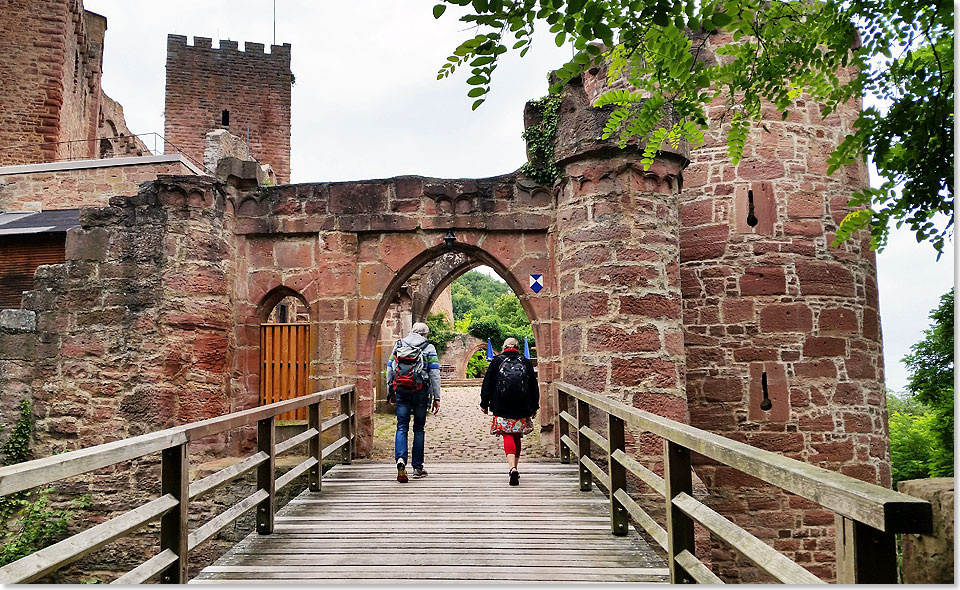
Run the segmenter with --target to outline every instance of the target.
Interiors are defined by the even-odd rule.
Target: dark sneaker
[[[515,469],[510,471],[509,476],[509,486],[519,486],[519,472]]]
[[[402,459],[398,459],[397,464],[397,472],[398,470],[397,481],[400,483],[408,483],[408,477],[405,470],[405,465]]]
[[[414,470],[414,474],[413,474],[415,478],[420,478],[425,477],[429,474],[428,473],[425,469],[421,468],[415,468]]]

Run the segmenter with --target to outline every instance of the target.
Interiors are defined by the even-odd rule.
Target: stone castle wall
[[[90,208],[106,206],[110,198],[117,195],[136,195],[141,183],[154,180],[160,175],[189,175],[195,173],[182,160],[167,158],[144,158],[126,165],[117,165],[115,160],[89,162],[85,167],[77,167],[71,164],[56,164],[43,166],[35,170],[6,174],[0,167],[0,211],[33,211],[59,209]]]
[[[264,53],[264,45],[246,42],[243,51],[239,51],[237,42],[220,40],[219,49],[213,49],[210,38],[194,37],[194,45],[187,45],[187,37],[169,34],[167,42],[166,87],[164,134],[167,141],[166,152],[182,151],[198,164],[204,162],[204,135],[214,129],[225,129],[234,135],[246,139],[249,131],[250,156],[261,163],[272,165],[279,183],[288,183],[290,178],[291,80],[289,44],[271,46],[269,54]],[[229,111],[229,124],[222,124],[223,111]]]
[[[95,152],[95,142],[85,142],[71,146],[55,142],[94,138],[98,122],[103,35],[107,23],[101,16],[83,11],[80,0],[37,0],[39,1],[5,3],[3,16],[0,20],[0,79],[4,80],[3,88],[4,102],[16,108],[0,108],[0,165],[23,164],[50,161],[69,156],[72,149],[76,157],[91,157]]]

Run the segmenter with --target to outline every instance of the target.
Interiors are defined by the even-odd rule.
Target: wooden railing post
[[[317,430],[317,434],[309,439],[308,444],[308,450],[309,456],[317,459],[317,464],[311,467],[308,476],[310,492],[320,492],[322,484],[322,432],[320,432],[320,410],[321,402],[317,402],[308,406],[308,429],[312,428]]]
[[[276,444],[275,435],[275,417],[270,417],[258,421],[258,451],[266,453],[270,458],[257,468],[257,483],[258,489],[266,491],[269,496],[258,504],[256,514],[257,530],[258,534],[272,534],[274,527],[275,497],[275,463],[276,457],[275,448]]]
[[[673,504],[673,498],[682,492],[692,496],[692,483],[690,453],[689,449],[664,439],[664,449],[665,471],[664,475],[666,510],[668,564],[671,584],[686,583],[694,583],[694,578],[676,562],[676,556],[685,550],[695,556],[694,521]]]
[[[161,495],[170,494],[178,500],[179,505],[162,516],[160,523],[160,552],[170,548],[179,558],[161,572],[160,579],[162,583],[173,584],[187,584],[188,552],[189,463],[187,456],[187,443],[162,450],[161,458]]]
[[[577,402],[578,409],[577,413],[578,427],[578,442],[579,452],[578,457],[579,479],[580,491],[590,491],[592,488],[592,475],[588,468],[584,465],[582,460],[585,456],[589,458],[590,440],[583,431],[583,427],[589,427],[590,421],[589,413],[590,409],[588,402],[578,399]]]
[[[896,545],[895,534],[885,533],[855,520],[835,515],[836,542],[837,584],[898,584]]]
[[[350,465],[352,457],[352,444],[351,433],[353,416],[350,416],[351,410],[350,400],[351,396],[350,392],[346,392],[340,395],[340,413],[350,418],[340,423],[340,436],[348,438],[348,443],[343,446],[341,452],[341,463]]]
[[[561,440],[564,435],[569,436],[569,424],[559,414],[565,411],[569,413],[569,397],[567,393],[563,391],[558,387],[557,389],[558,401],[558,416],[559,436]],[[570,448],[560,442],[560,455],[561,463],[570,464]]]
[[[608,415],[608,471],[610,479],[609,494],[610,504],[611,530],[614,535],[622,536],[628,533],[629,516],[626,509],[619,500],[615,498],[616,491],[622,489],[626,492],[626,468],[612,457],[615,450],[625,451],[625,429],[623,420],[613,415]]]

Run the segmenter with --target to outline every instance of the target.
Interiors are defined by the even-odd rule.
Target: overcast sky
[[[490,176],[515,171],[526,158],[521,134],[523,103],[547,94],[546,74],[570,57],[570,47],[557,48],[549,37],[541,37],[523,60],[510,55],[496,71],[492,94],[477,112],[471,111],[463,75],[437,82],[436,72],[459,41],[468,34],[449,12],[437,22],[431,15],[432,0],[352,0],[348,2],[306,0],[276,0],[276,44],[292,44],[292,70],[297,79],[292,94],[292,182],[354,180],[412,174],[450,178]],[[166,0],[162,2],[131,2],[127,0],[84,0],[85,8],[108,18],[102,89],[124,107],[127,124],[133,133],[163,132],[166,34],[207,37],[241,42],[274,43],[273,0]],[[908,375],[899,361],[929,324],[928,314],[954,282],[954,248],[937,263],[932,247],[917,245],[909,231],[896,232],[878,260],[881,312],[888,388],[902,391]]]

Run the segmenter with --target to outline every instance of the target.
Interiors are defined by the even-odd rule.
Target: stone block
[[[107,259],[110,241],[110,235],[108,230],[103,228],[93,228],[89,229],[73,228],[67,232],[65,247],[65,259],[70,260],[90,260],[103,261]]]
[[[12,332],[32,332],[36,329],[37,323],[37,316],[34,311],[19,309],[4,309],[0,311],[0,330]]]
[[[955,505],[954,478],[931,478],[898,482],[898,491],[930,502],[933,510],[933,533],[926,535],[903,534],[903,582],[907,584],[955,584],[954,563],[954,515]]]
[[[723,256],[726,250],[729,233],[729,227],[725,224],[715,224],[680,230],[680,258],[681,262],[719,258]]]
[[[786,282],[785,273],[783,267],[746,267],[744,275],[739,278],[740,294],[744,296],[767,295],[778,295],[786,293]]]
[[[764,306],[760,311],[760,327],[762,332],[801,332],[806,333],[812,331],[812,312],[806,305],[798,303],[797,304],[773,305]]]
[[[852,273],[846,266],[838,263],[811,261],[798,261],[795,266],[800,285],[801,295],[835,295],[851,297],[855,295],[855,285]]]

